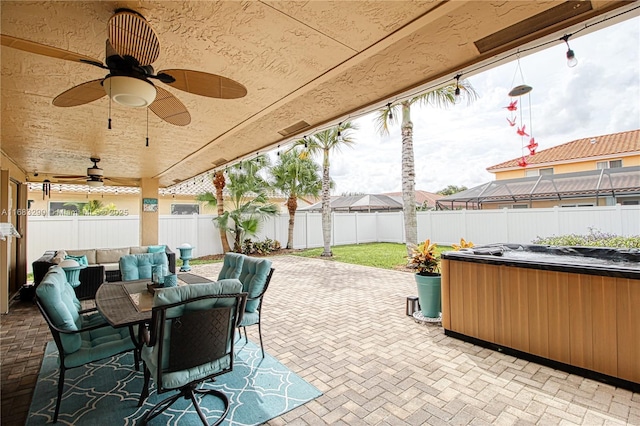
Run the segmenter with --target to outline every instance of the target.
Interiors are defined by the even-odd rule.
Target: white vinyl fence
[[[429,239],[445,246],[458,242],[462,237],[478,245],[494,243],[530,243],[537,237],[573,234],[587,234],[590,229],[621,236],[640,235],[640,206],[616,206],[603,207],[481,210],[439,211],[418,212],[418,240]],[[28,267],[47,250],[122,247],[139,245],[139,217],[98,217],[84,216],[44,217],[30,216],[28,220]],[[403,212],[386,213],[332,213],[332,246],[378,242],[404,243]],[[178,246],[186,242],[195,247],[193,253],[195,257],[222,253],[218,229],[214,225],[212,215],[171,216],[162,215],[159,222],[159,244],[166,244],[179,256]],[[323,247],[321,213],[305,213],[296,214],[294,233],[294,249]],[[286,245],[289,219],[287,214],[281,214],[265,222],[258,236],[251,239],[257,241],[270,238]]]

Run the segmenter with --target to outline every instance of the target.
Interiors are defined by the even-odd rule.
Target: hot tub
[[[447,335],[485,346],[523,358],[640,392],[640,250],[579,247],[556,247],[529,245],[496,244],[442,254],[442,323]]]

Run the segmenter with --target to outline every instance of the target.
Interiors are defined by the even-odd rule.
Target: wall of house
[[[563,207],[573,207],[589,205],[596,206],[611,206],[616,204],[615,198],[608,196],[606,197],[599,197],[596,201],[596,197],[589,198],[554,200],[534,201],[531,203],[524,201],[513,203],[501,202],[497,203],[485,202],[481,205],[483,210],[509,208],[551,208],[556,206]]]
[[[13,224],[22,237],[26,235],[27,223],[27,207],[26,177],[23,171],[10,159],[3,154],[0,149],[0,222]],[[0,313],[7,313],[9,309],[9,299],[26,282],[27,266],[27,243],[26,238],[19,238],[11,237],[0,241]]]
[[[597,170],[597,163],[601,161],[609,161],[622,160],[622,167],[629,167],[640,165],[640,155],[634,154],[635,155],[621,156],[614,156],[605,158],[599,158],[587,161],[580,161],[561,164],[546,165],[539,167],[533,166],[529,166],[525,168],[520,168],[512,170],[498,171],[494,171],[496,180],[519,178],[526,177],[526,172],[531,170],[553,168],[553,174],[559,174],[586,171]]]
[[[57,191],[55,184],[49,196],[43,199],[42,191],[29,191],[30,209],[34,212],[40,212],[40,215],[47,215],[50,209],[50,202],[57,202],[85,203],[91,200],[100,200],[104,205],[115,204],[117,215],[139,215],[141,211],[141,196],[138,194],[116,194],[93,192],[80,193],[80,192]],[[199,203],[191,196],[183,196],[159,195],[158,200],[158,209],[160,215],[171,215],[171,209],[173,204],[200,204],[200,214],[210,214],[215,213],[215,209],[208,208],[205,203]]]

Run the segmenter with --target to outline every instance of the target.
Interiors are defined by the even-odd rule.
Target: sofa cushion
[[[119,270],[119,262],[117,263],[110,263],[102,264],[103,267],[104,265],[105,271],[115,271]]]
[[[166,245],[151,245],[149,246],[148,247],[148,253],[152,253],[163,252],[166,250]]]
[[[71,255],[66,255],[65,258],[65,260],[70,259],[68,260],[73,260],[77,261],[80,266],[88,266],[88,260],[86,255],[77,256]]]
[[[83,255],[87,256],[88,263],[91,264],[89,265],[98,263],[96,260],[96,250],[94,249],[83,249],[81,250],[67,250],[67,255],[81,256]]]
[[[104,249],[96,249],[96,260],[98,264],[115,263],[119,262],[120,258],[130,254],[130,250],[129,246],[124,248]]]
[[[135,247],[130,247],[130,254],[138,254],[147,253],[149,252],[148,249],[149,246],[139,246]]]
[[[122,279],[124,281],[143,279],[150,279],[152,276],[152,266],[156,265],[160,265],[164,266],[166,275],[168,268],[168,260],[166,255],[163,251],[159,253],[146,253],[142,254],[128,255],[121,257],[119,263]]]

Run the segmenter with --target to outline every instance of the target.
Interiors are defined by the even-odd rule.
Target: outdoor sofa
[[[140,254],[155,251],[163,251],[167,254],[169,273],[175,273],[175,253],[166,246],[138,246],[136,247],[66,250],[51,250],[46,252],[32,264],[34,280],[34,286],[37,287],[51,266],[60,264],[66,258],[76,259],[86,257],[87,267],[81,270],[79,275],[80,285],[75,290],[78,299],[92,299],[100,285],[105,282],[123,281],[119,263],[120,257],[132,254]]]

